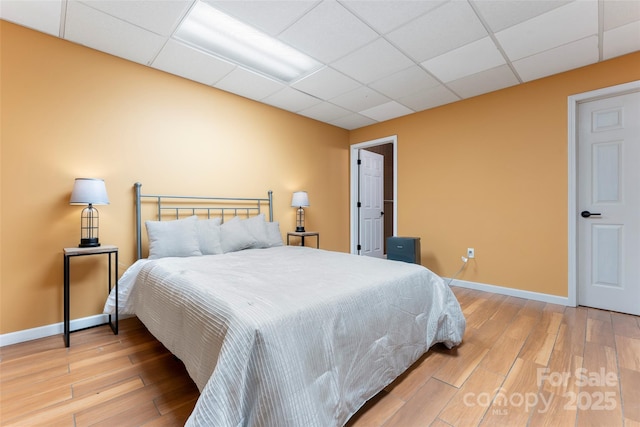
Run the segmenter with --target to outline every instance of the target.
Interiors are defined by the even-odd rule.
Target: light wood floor
[[[601,310],[565,307],[459,288],[454,288],[467,319],[467,328],[462,345],[451,351],[437,344],[404,374],[364,406],[348,423],[350,427],[373,426],[395,427],[503,425],[508,426],[640,426],[640,318]],[[106,325],[71,334],[71,348],[64,348],[62,335],[0,348],[0,424],[4,426],[181,426],[192,410],[199,393],[181,364],[151,336],[136,318],[120,321],[120,335],[114,336]]]

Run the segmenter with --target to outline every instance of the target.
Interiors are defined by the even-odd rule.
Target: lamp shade
[[[102,205],[109,204],[109,201],[104,180],[91,178],[76,178],[69,203],[73,205],[85,204]]]
[[[310,206],[307,192],[305,191],[297,191],[299,192],[294,192],[293,195],[291,205],[293,207],[306,207]]]

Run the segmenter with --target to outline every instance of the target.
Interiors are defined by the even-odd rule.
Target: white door
[[[578,211],[577,243],[578,277],[578,304],[587,306],[639,315],[640,311],[640,92],[627,94],[583,103],[578,106]]]
[[[383,200],[384,192],[384,156],[361,149],[359,151],[359,218],[360,254],[380,258],[384,257],[384,220],[383,222],[384,208]]]

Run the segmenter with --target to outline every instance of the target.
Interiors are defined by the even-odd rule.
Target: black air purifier
[[[387,259],[392,260],[403,261],[403,262],[421,264],[420,237],[398,237],[394,236],[387,239]]]

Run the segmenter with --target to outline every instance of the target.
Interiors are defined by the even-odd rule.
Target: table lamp
[[[99,215],[98,210],[92,205],[105,205],[109,204],[108,197],[104,180],[100,179],[86,178],[76,178],[70,200],[70,205],[88,205],[82,210],[81,217],[81,238],[79,247],[96,247],[100,246],[99,239]]]

